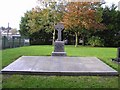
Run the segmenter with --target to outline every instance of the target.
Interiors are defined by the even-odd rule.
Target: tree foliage
[[[94,47],[95,47],[98,46],[96,47],[100,46],[104,46],[104,40],[97,36],[95,37],[96,36],[91,36],[93,37],[89,38],[88,43],[89,44]]]
[[[108,29],[102,32],[101,33],[101,37],[104,38],[105,42],[105,46],[120,46],[120,25],[119,27],[120,23],[120,11],[117,11],[116,8],[117,8],[114,4],[110,7],[108,7],[108,6],[104,8],[103,9],[103,18],[102,16],[103,20],[103,22],[106,26],[107,28]]]
[[[21,18],[20,29],[21,34],[25,36],[25,35],[29,35],[27,36],[33,37],[33,36],[32,34],[36,35],[33,33],[41,33],[39,32],[43,33],[40,31],[46,32],[46,34],[49,33],[53,32],[54,34],[54,38],[55,36],[55,34],[54,25],[61,20],[62,16],[62,15],[61,11],[56,11],[55,6],[54,8],[54,3],[50,5],[49,8],[46,8],[42,9],[38,7],[37,8],[33,8],[31,11],[25,13],[24,17]]]
[[[25,16],[21,17],[21,21],[19,27],[20,25],[20,30],[19,31],[21,35],[25,37],[29,37],[30,35],[29,31],[30,27],[28,25],[28,20],[30,19],[27,14],[31,12],[29,11],[28,11],[23,15]]]
[[[38,0],[38,2],[43,4],[44,8],[42,8],[39,6],[31,10],[26,12],[22,18],[21,16],[20,29],[20,33],[24,36],[29,37],[33,42],[33,44],[48,44],[47,42],[51,41],[54,42],[56,38],[56,31],[53,26],[59,22],[61,22],[65,25],[65,29],[63,37],[68,40],[68,44],[73,44],[74,42],[76,47],[78,44],[79,38],[82,38],[83,42],[84,45],[84,43],[88,43],[89,39],[90,37],[91,39],[94,44],[94,38],[91,37],[100,37],[103,43],[104,41],[104,46],[120,46],[120,26],[119,28],[120,22],[120,11],[118,11],[117,12],[115,4],[110,7],[108,7],[102,8],[100,3],[82,2],[71,2],[63,4],[64,3],[52,2],[44,2],[44,0]],[[99,38],[97,38],[97,41],[99,41]]]
[[[104,25],[102,23],[101,25],[102,17],[101,19],[102,15],[102,12],[100,8],[99,9],[99,5],[98,3],[82,2],[71,2],[73,3],[69,3],[66,8],[66,11],[63,18],[63,22],[66,28],[69,29],[75,33],[76,37],[76,42],[75,46],[77,46],[78,42],[78,36],[81,32],[82,30],[87,29],[87,30],[94,29],[94,30],[99,29],[104,29]]]

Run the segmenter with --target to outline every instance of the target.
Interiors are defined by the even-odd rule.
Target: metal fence
[[[0,40],[2,40],[2,45],[1,43],[2,47],[1,45],[2,49],[10,48],[14,48],[24,46],[28,46],[29,44],[30,43],[25,41],[27,40],[25,38],[17,37],[13,36],[12,38],[8,38],[5,36],[3,36]]]

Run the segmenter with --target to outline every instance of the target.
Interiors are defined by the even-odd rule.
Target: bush
[[[89,39],[88,40],[88,44],[89,44],[94,47],[99,46],[104,46],[104,40],[99,37],[95,36],[93,36]]]

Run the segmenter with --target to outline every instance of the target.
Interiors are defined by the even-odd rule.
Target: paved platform
[[[23,56],[19,58],[15,61],[3,69],[1,70],[2,74],[32,74],[49,75],[80,75],[84,76],[89,75],[100,75],[105,76],[103,75],[111,76],[118,75],[118,72],[107,65],[97,58],[95,57],[64,57],[56,56],[58,57],[52,56]]]

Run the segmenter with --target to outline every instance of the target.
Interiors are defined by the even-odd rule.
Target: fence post
[[[12,37],[9,41],[10,44],[10,48],[12,48]]]
[[[3,38],[3,49],[7,48],[6,47],[6,43],[4,42],[6,42],[5,37],[4,35]]]
[[[14,48],[14,35],[12,38],[12,48]]]
[[[19,37],[19,47],[21,47],[21,37]]]

